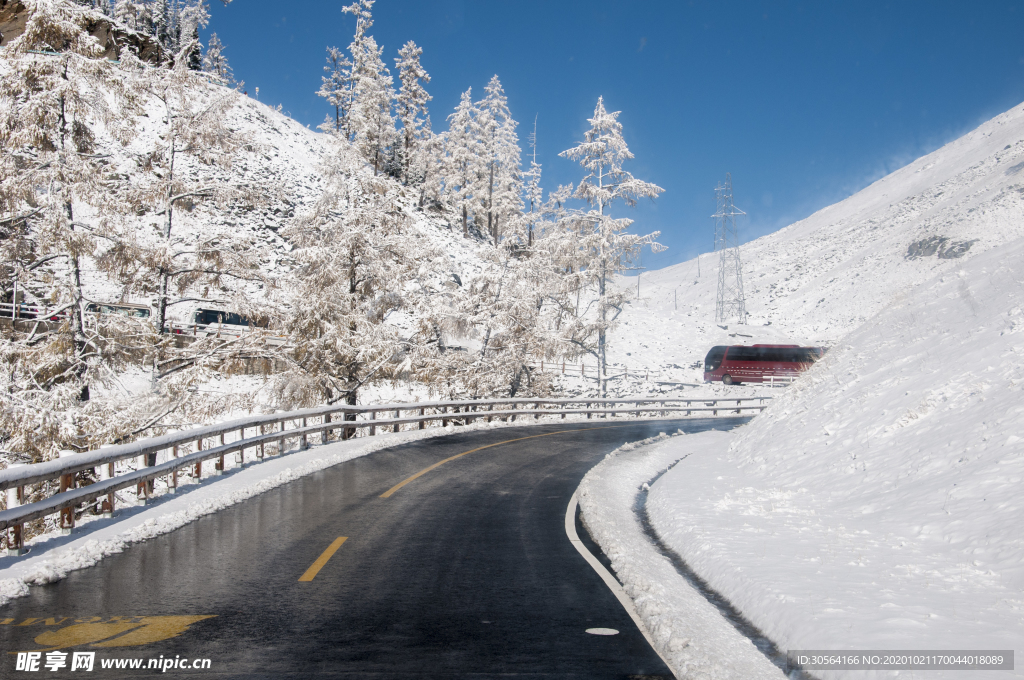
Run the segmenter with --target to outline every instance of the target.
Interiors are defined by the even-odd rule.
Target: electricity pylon
[[[727,172],[726,181],[715,188],[717,211],[712,217],[715,221],[715,249],[719,254],[719,268],[716,310],[716,322],[745,324],[747,319],[742,277],[742,269],[736,220],[736,216],[747,214],[734,205],[731,178],[731,174]]]

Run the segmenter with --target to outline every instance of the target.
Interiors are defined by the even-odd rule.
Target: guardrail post
[[[636,416],[638,419],[641,415],[641,409],[640,411],[641,402],[637,400],[636,405],[637,407]]]
[[[244,458],[244,445],[236,453],[236,463],[239,468],[244,467],[245,463]],[[244,433],[245,427],[239,429],[239,434],[238,441],[242,441],[246,438]]]
[[[178,486],[178,470],[176,469],[171,472],[169,479],[167,492],[170,494],[175,494]],[[173,445],[171,454],[173,459],[178,458],[179,449],[178,445]]]
[[[324,445],[328,443],[330,435],[330,428],[325,429],[321,430],[321,445]],[[331,415],[326,413],[323,417],[322,424],[326,424],[331,422]]]
[[[375,422],[376,418],[376,411],[370,409],[370,420]],[[375,436],[375,432],[376,428],[375,425],[371,425],[369,429],[370,429],[369,436]]]
[[[401,415],[401,413],[400,409],[396,409],[395,412],[395,418],[396,420],[400,419]],[[400,425],[399,423],[395,423],[393,430],[396,433],[400,431]]]
[[[444,418],[442,418],[442,427],[447,427],[448,421],[448,419]],[[442,406],[441,409],[441,413],[446,415],[447,411],[447,406]]]
[[[591,403],[590,402],[586,402],[585,407],[587,411],[587,419],[592,419],[592,414],[590,411],[591,407]]]
[[[23,524],[17,524],[8,527],[5,532],[7,541],[7,556],[19,556],[24,553],[23,546]],[[25,496],[24,486],[18,486],[7,489],[6,494],[7,508],[11,509],[24,504]],[[19,467],[25,464],[15,463],[8,466],[8,469]]]
[[[419,425],[419,429],[422,429],[421,430],[425,428],[425,422],[424,420],[420,420]],[[425,408],[420,408],[419,411],[419,415],[421,416],[425,416]]]
[[[301,436],[301,440],[300,445],[302,450],[307,450],[309,447],[307,435],[304,431]],[[307,426],[307,419],[303,417],[302,422],[302,427],[304,430]]]
[[[262,461],[265,456],[265,444],[262,440],[258,446],[257,455],[257,460]],[[266,425],[262,423],[259,427],[259,436],[266,434]]]
[[[75,525],[75,519],[74,515],[75,508],[74,504],[61,508],[59,523],[62,534],[67,535],[71,533]],[[59,492],[62,493],[74,488],[75,484],[74,474],[60,476]]]
[[[214,474],[219,476],[224,474],[225,466],[224,454],[222,453],[215,464],[215,470]],[[225,445],[225,433],[221,433],[219,437],[220,445],[223,446]]]
[[[540,404],[535,402],[534,407],[535,412],[534,417],[535,415],[535,420],[539,420],[540,415],[539,412],[540,408]]]
[[[516,409],[516,405],[514,402],[511,405],[511,409],[509,410],[515,411]],[[511,421],[514,422],[516,418],[516,415],[512,414],[514,415],[511,415]],[[506,418],[506,422],[510,422],[508,418]]]
[[[202,466],[202,461],[198,461],[195,463],[193,475],[197,482],[201,480]],[[197,441],[197,452],[202,451],[203,449],[203,439],[199,438]]]
[[[115,503],[115,496],[114,492],[110,492],[102,502],[98,506],[104,518],[108,518],[112,517]],[[114,467],[114,463],[105,463],[94,468],[99,481],[104,481],[113,478],[115,473]],[[112,445],[101,445],[100,449],[108,448]]]

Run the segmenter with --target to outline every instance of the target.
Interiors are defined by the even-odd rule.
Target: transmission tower
[[[716,322],[745,324],[747,319],[742,277],[742,269],[736,220],[736,216],[746,214],[734,205],[731,178],[731,174],[727,173],[725,182],[715,188],[717,211],[712,217],[715,221],[715,249],[719,254],[719,269],[716,311]]]

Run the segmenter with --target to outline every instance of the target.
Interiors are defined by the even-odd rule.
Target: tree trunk
[[[488,194],[488,230],[494,240],[496,247],[498,243],[497,235],[492,224],[493,185],[494,183],[494,164],[492,160],[490,167],[490,174]]]

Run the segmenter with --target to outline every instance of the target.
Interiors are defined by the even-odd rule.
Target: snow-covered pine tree
[[[180,9],[177,24],[179,31],[179,42],[175,59],[175,63],[184,62],[188,68],[194,71],[202,71],[202,45],[200,38],[199,31],[208,25],[210,16],[207,0],[191,0]]]
[[[134,0],[117,0],[115,6],[115,19],[126,27],[132,30],[137,30],[138,24],[139,7]]]
[[[372,164],[375,174],[379,173],[391,147],[396,143],[398,137],[391,111],[395,94],[392,77],[381,58],[383,48],[379,48],[372,36],[367,36],[359,42],[363,53],[353,59],[353,99],[351,117],[354,142],[366,160]]]
[[[107,432],[109,415],[91,401],[93,387],[104,379],[101,356],[111,365],[122,355],[116,343],[111,346],[101,328],[87,327],[84,319],[83,266],[95,248],[96,210],[106,202],[110,168],[99,137],[113,144],[127,144],[139,106],[130,87],[124,86],[122,69],[104,59],[104,50],[88,30],[102,14],[61,0],[28,0],[25,31],[4,47],[4,68],[0,74],[0,257],[3,262],[5,299],[29,302],[31,307],[46,309],[59,321],[39,319],[27,334],[14,327],[0,341],[0,449],[22,452],[34,460],[51,457],[63,448],[88,448],[99,430]],[[14,296],[12,281],[17,281],[18,295]]]
[[[477,180],[479,189],[476,197],[487,217],[487,228],[496,245],[500,240],[504,223],[522,212],[522,181],[520,169],[521,153],[515,129],[518,124],[511,116],[503,89],[496,74],[485,88],[486,97],[475,106],[479,113],[477,119],[482,155],[482,162]]]
[[[215,32],[210,35],[208,45],[203,60],[203,71],[215,76],[221,80],[225,85],[230,85],[234,83],[234,78],[232,70],[225,55],[223,54],[224,46],[219,39]]]
[[[537,142],[536,133],[537,127],[535,118],[534,130],[529,137],[529,141],[532,152],[530,169],[523,173],[524,204],[529,208],[526,221],[528,230],[527,237],[527,245],[532,247],[534,240],[537,223],[541,216],[540,214],[543,208],[543,190],[540,184],[542,171],[542,166],[536,162],[536,148]]]
[[[343,133],[348,138],[352,80],[352,63],[337,47],[328,47],[327,65],[323,68],[328,75],[322,77],[322,85],[317,95],[325,98],[334,109],[335,116],[333,122],[329,115],[319,129],[326,131],[333,129],[337,133]]]
[[[294,350],[284,357],[285,370],[274,378],[281,405],[287,407],[340,402],[356,404],[360,389],[365,385],[388,380],[410,367],[398,361],[415,343],[402,338],[397,327],[386,322],[393,311],[415,311],[419,278],[430,278],[431,263],[443,260],[397,204],[399,186],[388,177],[371,175],[359,155],[341,136],[333,138],[331,151],[323,163],[324,191],[310,212],[301,215],[283,232],[297,248],[292,253],[298,263],[292,283],[284,326]]]
[[[364,70],[364,60],[367,50],[365,43],[367,32],[373,25],[372,8],[375,0],[357,0],[351,4],[342,8],[342,13],[351,14],[356,18],[356,29],[352,40],[348,48],[351,60],[348,83],[346,87],[346,98],[342,108],[347,112],[347,126],[343,128],[345,133],[350,141],[354,138],[355,132],[352,126],[352,113],[354,105],[356,74]]]
[[[459,105],[448,118],[449,128],[446,134],[445,146],[447,154],[444,181],[446,194],[451,198],[454,207],[461,212],[464,237],[468,237],[468,224],[470,209],[474,203],[473,189],[480,171],[482,153],[476,119],[476,109],[471,98],[472,92],[471,88],[462,94]]]
[[[601,395],[605,395],[607,371],[606,348],[607,330],[620,312],[626,294],[609,288],[609,277],[616,271],[628,265],[645,243],[657,248],[664,248],[653,243],[659,232],[641,237],[624,231],[634,222],[626,218],[613,218],[608,213],[609,208],[616,200],[633,207],[639,198],[655,198],[664,190],[655,184],[638,180],[622,168],[624,162],[633,158],[622,136],[622,126],[617,119],[620,112],[606,112],[602,97],[598,101],[583,142],[558,155],[577,161],[588,173],[577,187],[574,197],[586,201],[592,209],[566,217],[565,234],[578,234],[580,240],[577,252],[584,258],[575,267],[576,271],[585,275],[588,284],[596,289],[598,307],[596,317],[587,322],[587,314],[579,314],[572,341],[579,347],[596,355],[599,365]],[[610,310],[615,312],[609,319]]]
[[[410,169],[423,163],[418,157],[422,155],[424,140],[429,140],[429,128],[423,130],[427,112],[427,102],[432,99],[422,85],[430,82],[430,77],[421,65],[420,58],[423,50],[410,40],[399,50],[399,57],[395,59],[401,84],[396,103],[397,112],[403,126],[401,133],[402,144],[404,151],[402,180],[407,186],[410,182]]]
[[[430,117],[426,116],[421,132],[421,140],[418,154],[414,156],[412,165],[410,170],[413,177],[418,178],[419,188],[419,196],[418,205],[421,209],[428,201],[433,205],[440,203],[445,179],[444,175],[446,162],[445,153],[445,138],[443,134],[436,134],[432,132]]]

